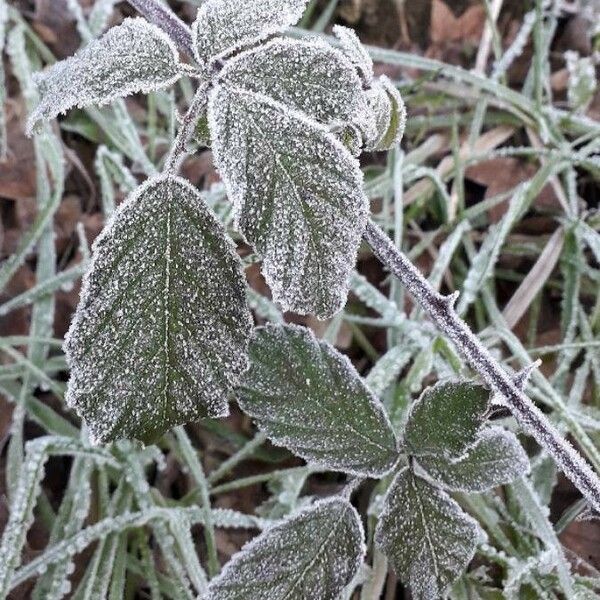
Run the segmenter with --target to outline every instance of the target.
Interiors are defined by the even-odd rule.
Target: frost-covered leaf
[[[479,432],[485,420],[489,404],[489,392],[482,386],[469,382],[442,382],[425,390],[412,407],[408,419],[405,432],[405,441],[411,454],[416,456],[429,455],[440,455],[452,458],[460,456],[477,441]]]
[[[41,99],[39,104],[30,116],[28,123],[29,133],[39,120],[49,120],[74,107],[82,107],[93,104],[102,105],[136,92],[147,92],[172,85],[182,74],[177,50],[173,41],[157,27],[140,18],[126,19],[121,25],[111,29],[99,39],[92,42],[74,56],[59,62],[35,77]]]
[[[368,86],[371,85],[374,77],[373,62],[371,58],[353,29],[337,25],[333,27],[333,33],[338,39],[345,54],[350,60],[361,77],[362,81]]]
[[[403,136],[406,124],[406,110],[404,102],[398,90],[386,76],[381,76],[367,92],[370,108],[376,123],[374,135],[367,139],[366,150],[378,150],[382,151],[391,149],[400,142]]]
[[[246,348],[251,329],[251,321],[245,298],[245,287],[238,257],[220,225],[192,186],[180,178],[159,177],[149,181],[137,190],[118,211],[95,243],[91,269],[84,282],[80,303],[65,344],[71,375],[67,399],[86,420],[95,438],[102,441],[131,436],[146,441],[153,441],[171,426],[208,416],[222,416],[228,414],[227,397],[232,385],[247,366]]]
[[[336,600],[343,589],[352,579],[360,567],[364,554],[363,530],[358,514],[349,502],[339,497],[320,502],[299,512],[288,519],[266,531],[243,548],[225,567],[219,577],[210,582],[208,597],[212,600]]]
[[[325,127],[263,95],[234,86],[219,86],[213,91],[209,107],[209,120],[216,162],[227,187],[229,196],[236,208],[239,228],[263,259],[263,272],[276,301],[284,309],[302,313],[313,313],[324,319],[338,312],[346,300],[348,284],[368,214],[368,202],[362,190],[362,176],[358,163]]]
[[[360,80],[352,65],[341,52],[322,42],[281,39],[276,39],[267,44],[243,53],[230,61],[221,73],[220,81],[226,85],[265,95],[290,107],[323,124],[338,127],[354,123],[360,123],[370,118],[366,96],[363,91]]]
[[[397,475],[388,492],[375,534],[376,543],[389,559],[403,582],[409,584],[415,600],[438,600],[445,597],[445,591],[467,567],[474,555],[477,545],[482,539],[482,533],[476,521],[462,511],[458,504],[443,491],[432,486],[409,471],[405,469]]]
[[[529,459],[514,434],[497,427],[492,427],[484,430],[475,446],[467,450],[465,454],[457,459],[447,459],[441,456],[425,456],[418,459],[419,464],[426,472],[428,476],[448,489],[455,491],[481,492],[497,486],[509,483],[529,472]]]
[[[207,67],[213,61],[233,53],[243,48],[256,44],[272,35],[280,32],[295,24],[301,17],[308,0],[206,0],[200,8],[192,29],[194,53],[199,65]]]
[[[239,405],[275,443],[286,447],[309,462],[360,475],[381,476],[390,470],[398,460],[397,441],[382,405],[368,389],[348,359],[339,353],[328,343],[317,340],[310,330],[295,326],[270,325],[256,330],[250,344],[250,368],[244,377],[240,390]]]

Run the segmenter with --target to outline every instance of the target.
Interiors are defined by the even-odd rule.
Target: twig
[[[550,454],[561,469],[587,499],[596,511],[600,511],[600,480],[597,475],[567,440],[563,439],[560,434],[539,409],[523,392],[519,382],[515,382],[493,358],[466,324],[459,318],[454,309],[455,296],[444,296],[434,291],[432,287],[406,256],[395,247],[384,232],[372,222],[369,222],[364,236],[374,253],[402,283],[442,332],[450,338],[471,366],[495,392],[501,396],[508,407],[524,429],[531,434],[542,447]]]
[[[151,22],[159,27],[168,34],[183,51],[190,55],[193,55],[192,36],[189,27],[180,19],[166,6],[154,0],[128,0],[129,4],[145,17]]]

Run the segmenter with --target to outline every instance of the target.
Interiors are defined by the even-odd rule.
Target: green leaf
[[[373,133],[375,124],[360,80],[351,62],[339,51],[323,42],[282,39],[276,39],[267,44],[243,53],[229,62],[220,75],[220,81],[225,85],[243,89],[258,94],[263,94],[291,108],[302,112],[308,117],[338,130],[347,125],[356,124]]]
[[[457,459],[450,459],[440,456],[425,456],[418,459],[418,463],[426,472],[428,476],[448,489],[455,491],[476,492],[482,492],[500,485],[507,484],[528,473],[530,465],[527,455],[514,434],[497,427],[490,427],[482,432],[480,438],[474,447],[470,448],[464,455]]]
[[[74,56],[59,62],[35,77],[41,101],[29,118],[27,127],[29,134],[39,121],[52,119],[72,108],[106,104],[118,98],[137,92],[145,93],[172,85],[182,74],[178,52],[173,41],[157,27],[140,18],[126,20],[119,26],[112,28],[101,38],[93,41]]]
[[[71,371],[67,400],[85,418],[94,438],[102,442],[124,437],[134,437],[146,442],[153,441],[172,426],[205,417],[228,415],[227,397],[240,374],[247,368],[246,348],[251,329],[251,318],[245,301],[245,286],[239,258],[221,226],[203,202],[198,192],[186,181],[173,177],[157,177],[145,183],[122,205],[96,242],[90,271],[85,279],[80,303],[65,344]]]
[[[348,501],[340,498],[331,498],[297,513],[288,519],[266,531],[242,549],[225,567],[220,576],[210,582],[208,598],[214,600],[336,600],[343,589],[352,579],[361,565],[365,551],[362,526],[357,513]]]
[[[312,313],[323,319],[337,313],[345,303],[350,278],[368,214],[368,202],[362,190],[362,175],[358,163],[326,128],[264,95],[224,84],[213,91],[209,107],[209,120],[216,162],[238,213],[238,227],[263,258],[263,272],[276,301],[283,309],[305,314]]]
[[[373,61],[369,54],[353,29],[338,25],[333,26],[333,34],[338,38],[343,52],[350,60],[366,86],[370,87],[373,81],[374,75]]]
[[[391,149],[401,141],[406,127],[406,110],[404,102],[398,90],[386,76],[381,76],[379,79],[367,93],[370,107],[376,126],[373,135],[367,138],[366,149],[383,151]]]
[[[412,407],[408,419],[405,432],[405,441],[409,449],[409,453],[416,456],[431,455],[438,455],[454,458],[461,456],[467,449],[475,443],[489,407],[489,392],[481,386],[470,382],[442,382],[425,390]]]
[[[286,447],[309,462],[333,469],[366,476],[381,476],[388,472],[398,460],[397,441],[381,403],[368,389],[348,359],[326,342],[318,341],[310,330],[294,326],[269,325],[256,330],[250,344],[250,367],[240,387],[239,400],[241,408],[255,420],[258,426],[275,443]]]
[[[213,61],[227,56],[241,49],[255,44],[294,25],[301,17],[308,0],[262,0],[258,1],[236,0],[205,0],[199,10],[197,18],[192,27],[193,45],[195,57],[198,63],[208,69]]]
[[[483,535],[476,521],[462,511],[458,504],[443,491],[430,485],[415,475],[407,468],[397,475],[388,492],[375,534],[376,545],[387,555],[403,582],[410,584],[414,600],[438,600],[444,597],[447,589],[464,571],[472,559],[478,544],[482,541]]]

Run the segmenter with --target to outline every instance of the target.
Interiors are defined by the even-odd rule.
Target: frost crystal
[[[263,94],[290,107],[323,124],[339,127],[372,119],[365,94],[362,89],[360,80],[351,64],[341,52],[323,43],[281,39],[277,39],[265,45],[243,53],[229,62],[222,72],[221,80],[224,84]],[[374,130],[374,121],[365,125]]]
[[[157,27],[140,18],[126,20],[119,26],[112,28],[101,38],[92,42],[74,56],[58,63],[35,77],[41,99],[28,121],[29,134],[38,121],[51,119],[74,107],[83,107],[91,104],[102,105],[135,92],[147,92],[172,85],[181,75],[178,51],[170,38]]]
[[[373,61],[353,29],[337,25],[333,27],[333,33],[338,39],[345,54],[350,60],[361,77],[366,86],[370,87],[374,80]]]
[[[464,570],[473,558],[477,546],[483,539],[483,533],[474,519],[463,512],[458,504],[445,493],[412,474],[407,468],[397,475],[389,489],[375,535],[375,542],[391,561],[396,571],[405,583],[409,583],[415,600],[438,600],[445,597],[445,591]]]
[[[386,76],[381,76],[379,79],[367,93],[370,106],[376,125],[373,136],[367,138],[366,149],[383,151],[391,149],[400,142],[403,136],[406,124],[406,110],[404,102],[398,90]]]
[[[263,272],[276,301],[283,309],[305,314],[312,313],[323,319],[337,313],[345,303],[350,277],[368,214],[368,201],[362,190],[362,176],[358,163],[348,152],[325,128],[266,96],[238,88],[219,86],[213,92],[209,107],[209,120],[216,162],[227,187],[229,197],[236,207],[238,227],[263,258]]]
[[[197,18],[192,27],[193,45],[196,59],[200,65],[207,67],[214,60],[224,57],[241,49],[255,44],[294,25],[301,17],[308,0],[205,0],[198,12]]]
[[[475,446],[467,450],[465,454],[457,459],[449,459],[439,456],[426,456],[418,459],[418,463],[426,471],[427,476],[452,491],[482,492],[497,486],[509,483],[529,472],[529,459],[514,434],[497,427],[491,427],[484,430]]]
[[[425,390],[412,407],[408,419],[405,432],[405,440],[412,454],[416,456],[429,455],[438,455],[454,458],[461,456],[467,449],[476,443],[489,406],[489,392],[481,386],[468,382],[442,382]]]
[[[225,567],[220,576],[211,582],[207,597],[214,600],[336,600],[343,589],[354,577],[361,565],[365,551],[362,525],[356,511],[348,501],[340,498],[333,498],[318,503],[293,515],[288,519],[266,531],[243,548]]]
[[[250,345],[250,368],[240,385],[239,402],[243,410],[256,420],[258,426],[275,443],[286,447],[306,460],[332,470],[339,470],[359,475],[381,477],[393,467],[399,458],[396,438],[380,401],[372,395],[348,359],[325,342],[319,342],[309,330],[301,327],[269,325],[256,330]]]
[[[64,345],[71,371],[67,400],[86,420],[96,440],[105,441],[120,437],[133,437],[146,441],[153,441],[171,426],[208,416],[225,416],[228,412],[227,397],[232,385],[247,367],[246,348],[251,329],[251,318],[245,302],[245,286],[237,254],[222,228],[191,185],[179,178],[160,177],[150,180],[136,191],[118,211],[95,243],[91,269],[84,281],[80,304]]]

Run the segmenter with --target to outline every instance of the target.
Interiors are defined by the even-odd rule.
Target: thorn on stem
[[[522,391],[524,390],[533,371],[537,369],[542,363],[541,359],[538,359],[530,365],[524,368],[515,375],[514,381],[515,385]]]
[[[455,291],[448,295],[440,295],[440,299],[444,305],[446,305],[449,309],[453,310],[460,295],[460,291]]]

